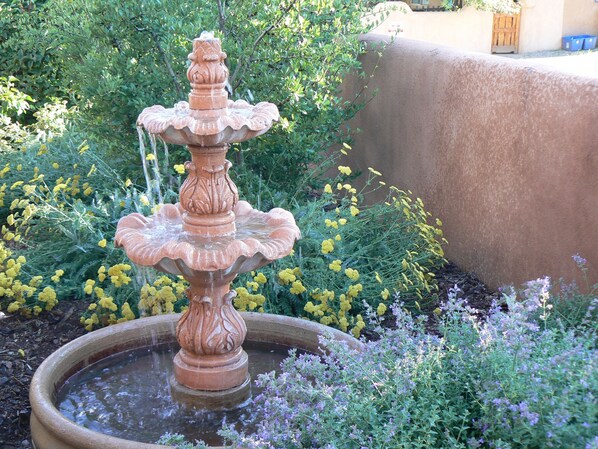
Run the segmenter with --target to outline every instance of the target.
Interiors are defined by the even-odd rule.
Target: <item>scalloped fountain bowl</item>
[[[151,218],[135,213],[120,220],[115,239],[117,245],[127,246],[127,255],[134,263],[152,266],[160,271],[191,278],[210,271],[215,278],[235,273],[243,273],[255,270],[289,253],[294,242],[301,236],[291,213],[277,207],[266,213],[253,209],[246,201],[239,201],[234,209],[236,230],[234,234],[210,237],[190,233],[183,230],[184,209],[178,203],[174,205],[166,204]]]
[[[178,102],[174,108],[165,108],[159,105],[152,106],[144,109],[138,118],[137,125],[145,128],[149,133],[160,136],[167,142],[180,145],[190,145],[206,147],[217,146],[233,142],[241,142],[258,136],[265,133],[272,126],[272,122],[279,119],[279,114],[275,105],[265,102],[252,105],[243,100],[227,100],[226,108],[213,110],[194,110],[189,108],[189,103],[185,101]]]
[[[32,440],[36,449],[156,449],[165,447],[147,442],[120,438],[86,428],[66,418],[57,408],[57,398],[61,389],[70,378],[90,365],[99,366],[101,371],[107,369],[106,360],[110,358],[117,360],[129,350],[158,348],[164,345],[176,345],[175,327],[180,315],[171,314],[141,319],[112,326],[92,332],[69,343],[48,357],[37,370],[32,380],[30,391]],[[320,324],[299,319],[267,314],[243,312],[242,317],[248,329],[246,341],[249,345],[260,343],[272,344],[317,353],[324,349],[318,337],[326,334],[336,340],[344,342],[354,350],[361,350],[364,345],[349,335]],[[147,389],[144,394],[151,398],[153,385],[136,385],[136,389]],[[140,399],[128,393],[123,400],[134,403]],[[178,430],[164,428],[160,431],[174,433]],[[128,374],[133,380],[139,376],[133,372]],[[127,385],[121,385],[122,392],[127,391]],[[220,427],[219,423],[213,423],[214,428]],[[115,403],[120,394],[114,396]],[[144,433],[140,428],[139,435]],[[136,429],[128,429],[134,433]]]

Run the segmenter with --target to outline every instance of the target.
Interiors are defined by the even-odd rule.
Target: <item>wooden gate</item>
[[[520,14],[494,14],[491,53],[518,53],[520,18]]]

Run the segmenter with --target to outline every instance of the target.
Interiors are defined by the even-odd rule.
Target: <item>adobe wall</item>
[[[387,10],[388,14],[384,21],[371,31],[372,34],[387,35],[393,35],[400,29],[399,38],[406,38],[420,40],[437,44],[452,46],[466,50],[490,53],[491,49],[493,18],[493,14],[489,12],[479,11],[472,7],[466,7],[457,11],[419,12],[415,12],[405,3],[401,1],[392,1],[378,4],[373,11],[375,15]]]
[[[363,130],[356,136],[349,162],[365,171],[370,166],[382,171],[389,182],[422,198],[428,210],[443,220],[445,236],[448,240],[447,257],[463,268],[475,272],[493,288],[510,282],[516,284],[545,275],[571,278],[579,274],[570,256],[579,252],[589,260],[591,281],[598,282],[598,80],[559,73],[522,61],[468,52],[405,39],[399,39],[388,45],[380,62],[374,51],[364,56],[363,62],[368,70],[380,63],[367,90],[379,89],[379,93],[352,121],[351,126]],[[348,93],[358,88],[363,81],[347,78],[344,88]],[[371,43],[384,37],[368,34],[363,38]]]
[[[564,35],[570,35],[589,34],[598,35],[598,2],[591,0],[566,0],[564,7],[563,32]]]
[[[522,3],[520,23],[520,30],[519,53],[523,53],[547,50],[553,50],[561,48],[561,39],[563,35],[563,25],[565,0],[524,0]]]

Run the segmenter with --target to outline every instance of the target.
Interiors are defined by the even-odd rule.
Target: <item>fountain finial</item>
[[[189,95],[189,108],[195,110],[210,110],[226,108],[227,104],[228,96],[225,86],[228,76],[228,69],[224,63],[227,56],[221,49],[221,42],[219,38],[214,37],[213,33],[204,31],[199,38],[193,39],[193,50],[188,56],[191,64],[187,72],[187,77],[191,85],[191,91]]]

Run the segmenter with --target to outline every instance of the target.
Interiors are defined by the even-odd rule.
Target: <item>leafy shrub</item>
[[[242,310],[263,310],[274,313],[305,317],[352,332],[357,337],[365,325],[363,302],[372,307],[382,316],[398,294],[409,300],[411,306],[421,307],[420,301],[429,301],[436,287],[433,270],[444,264],[441,230],[427,223],[430,215],[425,211],[421,199],[412,200],[407,193],[392,186],[386,201],[365,205],[364,198],[373,190],[385,187],[376,180],[381,174],[371,168],[366,186],[359,192],[345,179],[352,174],[349,167],[339,165],[339,173],[334,186],[327,184],[319,198],[292,210],[303,236],[296,245],[293,254],[264,268],[251,276],[242,277],[237,288],[236,306]]]
[[[45,0],[28,0],[26,1],[5,1],[0,3],[0,76],[5,78],[14,77],[18,78],[17,88],[36,100],[37,104],[32,104],[31,113],[19,117],[18,122],[22,124],[31,124],[34,120],[32,113],[36,111],[46,103],[53,102],[52,98],[65,98],[67,93],[60,75],[61,68],[55,56],[57,44],[50,37],[48,22],[48,8]]]
[[[50,279],[39,276],[30,276],[26,281],[23,276],[27,261],[24,256],[13,257],[12,251],[0,239],[0,309],[5,308],[10,314],[19,311],[26,316],[38,315],[44,310],[52,310],[57,303],[56,291],[50,281],[57,284],[64,273],[62,270],[57,270]],[[46,287],[42,288],[45,283]]]
[[[533,295],[526,297],[506,296],[508,313],[496,305],[485,320],[480,320],[464,299],[458,297],[458,290],[452,290],[447,303],[442,305],[439,321],[441,336],[429,335],[400,307],[393,308],[395,329],[384,329],[380,340],[366,343],[366,349],[361,354],[335,342],[326,342],[334,348],[329,356],[293,355],[283,363],[281,375],[271,373],[260,376],[258,383],[266,390],[255,399],[257,410],[252,415],[258,430],[252,435],[242,435],[229,426],[223,433],[233,445],[246,448],[468,448],[590,448],[598,445],[595,395],[598,388],[596,341],[595,330],[583,334],[543,328],[539,319],[541,298]]]
[[[126,158],[128,176],[137,176],[133,152],[125,150],[134,146],[132,128],[141,109],[154,104],[172,105],[187,96],[186,58],[191,46],[190,40],[203,29],[217,30],[228,56],[232,99],[244,99],[251,102],[270,101],[280,108],[282,119],[266,140],[258,138],[235,146],[238,165],[246,164],[274,189],[294,193],[296,180],[319,160],[332,143],[344,138],[348,131],[345,122],[360,106],[354,99],[341,100],[339,89],[344,73],[359,69],[357,58],[362,48],[356,36],[364,30],[361,19],[368,6],[367,1],[313,0],[299,2],[275,0],[229,4],[221,1],[209,2],[198,8],[196,4],[179,0],[164,2],[156,0],[141,2],[106,0],[57,0],[48,4],[46,23],[49,41],[58,43],[54,60],[61,68],[63,78],[82,109],[89,141],[96,140],[109,149],[110,157]],[[92,42],[91,47],[81,42]]]

